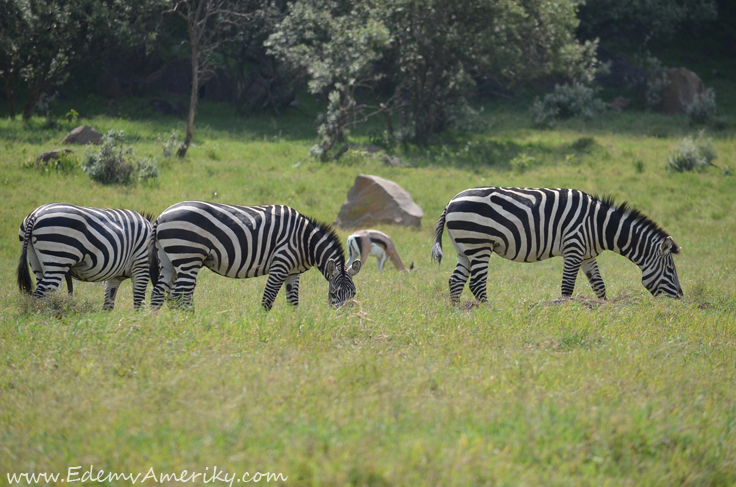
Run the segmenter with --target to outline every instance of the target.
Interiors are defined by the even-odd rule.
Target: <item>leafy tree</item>
[[[328,91],[328,114],[321,128],[322,148],[328,150],[331,145],[324,142],[324,135],[339,139],[346,122],[358,107],[368,107],[354,100],[359,88],[369,88],[375,93],[379,81],[391,88],[384,103],[373,103],[373,112],[403,110],[406,130],[411,131],[417,144],[429,144],[433,135],[449,127],[451,110],[473,92],[476,78],[491,77],[513,87],[538,76],[555,72],[584,81],[591,81],[595,66],[595,42],[579,43],[575,37],[577,0],[384,0],[343,0],[338,2],[323,0],[298,0],[269,41],[272,51],[288,62],[302,66],[311,75],[310,88],[313,92]]]
[[[651,40],[668,40],[685,26],[698,26],[717,18],[717,0],[590,0],[580,8],[580,30],[582,35],[590,38],[620,36],[637,43],[647,42]]]
[[[336,142],[343,142],[347,128],[364,120],[368,105],[356,103],[356,90],[373,90],[382,75],[375,70],[375,63],[380,59],[390,40],[388,30],[382,22],[372,17],[372,11],[359,2],[340,4],[326,0],[318,0],[313,2],[297,2],[275,32],[268,40],[266,45],[297,71],[303,71],[310,76],[309,89],[314,94],[328,94],[328,109],[319,130],[318,143],[311,151],[313,155],[324,158]],[[380,110],[373,110],[372,114],[377,114]]]
[[[11,118],[15,117],[15,100],[18,80],[23,78],[30,91],[23,110],[23,119],[28,120],[32,115],[37,102],[45,90],[51,85],[64,83],[73,69],[102,55],[110,48],[134,42],[148,35],[150,31],[144,27],[156,17],[151,15],[158,0],[0,0],[0,72],[5,80],[5,89],[9,101]]]

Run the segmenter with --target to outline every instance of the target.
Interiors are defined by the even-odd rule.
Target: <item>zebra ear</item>
[[[329,259],[326,265],[326,273],[328,277],[328,279],[333,279],[337,277],[339,273],[337,269],[336,261],[333,259]]]
[[[352,264],[347,270],[348,275],[352,276],[351,277],[355,275],[360,271],[361,267],[361,260],[357,260],[352,263]]]
[[[668,236],[660,245],[660,255],[663,257],[672,253],[679,253],[680,248],[676,246],[672,237]]]

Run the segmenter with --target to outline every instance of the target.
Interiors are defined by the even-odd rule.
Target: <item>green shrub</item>
[[[164,158],[169,158],[176,154],[184,141],[180,138],[179,134],[176,130],[172,130],[170,134],[161,136],[158,136],[158,140],[162,143],[162,147],[163,153]]]
[[[696,138],[689,136],[682,140],[674,152],[669,156],[667,164],[667,170],[677,172],[694,171],[701,172],[713,165],[712,162],[717,156],[716,152],[711,139],[705,136],[701,130]]]
[[[540,126],[553,127],[557,120],[576,117],[586,119],[590,119],[604,109],[604,103],[599,99],[595,97],[596,90],[582,83],[576,81],[571,84],[556,85],[554,91],[544,96],[542,100],[536,99],[530,110],[534,124]]]
[[[81,165],[83,170],[94,180],[103,184],[115,184],[128,185],[134,182],[134,178],[137,173],[139,180],[150,181],[158,177],[158,170],[155,159],[137,159],[133,148],[125,144],[125,136],[124,131],[111,129],[108,133],[103,136],[99,147],[88,147],[84,154]]]
[[[521,153],[512,159],[509,163],[512,168],[516,171],[520,173],[524,172],[532,166],[536,161],[534,158],[526,153]]]
[[[701,96],[696,94],[693,102],[687,107],[686,111],[690,125],[705,124],[710,123],[714,121],[717,113],[715,92],[712,88],[708,88]]]

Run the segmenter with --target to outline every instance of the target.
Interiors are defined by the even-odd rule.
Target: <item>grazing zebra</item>
[[[66,279],[69,295],[73,294],[72,278],[89,282],[107,281],[103,310],[112,310],[119,285],[127,278],[132,278],[134,309],[139,309],[145,297],[145,291],[149,280],[147,247],[150,237],[152,216],[144,216],[131,210],[90,208],[58,203],[42,205],[26,217],[20,227],[19,238],[22,243],[22,250],[17,271],[17,280],[20,291],[24,293],[32,293],[33,286],[28,267],[28,260],[38,283],[33,296],[40,298],[60,287],[62,278]]]
[[[379,272],[381,272],[387,259],[390,260],[399,271],[409,272],[413,267],[413,262],[408,270],[405,268],[400,258],[392,240],[388,235],[380,231],[379,230],[358,230],[347,238],[349,258],[346,266],[350,266],[353,261],[360,260],[363,266],[370,256],[377,257]]]
[[[346,268],[343,248],[336,234],[329,225],[316,222],[287,206],[237,206],[196,201],[187,201],[172,206],[165,210],[154,223],[149,252],[150,272],[154,286],[151,298],[151,307],[156,310],[162,306],[165,294],[170,291],[169,298],[178,301],[185,307],[190,306],[198,272],[203,266],[220,275],[233,278],[248,278],[269,274],[261,305],[269,311],[281,287],[285,283],[288,303],[298,306],[299,275],[315,265],[329,282],[329,303],[338,307],[355,296],[356,290],[352,278],[360,269],[361,264],[358,260]]]
[[[455,196],[445,208],[436,225],[432,256],[439,263],[442,257],[442,236],[445,223],[458,256],[458,264],[449,281],[451,301],[457,301],[469,276],[471,291],[479,301],[486,301],[486,283],[489,257],[494,252],[507,259],[519,262],[537,262],[551,257],[563,256],[564,262],[561,292],[563,297],[572,296],[577,274],[581,266],[597,296],[605,300],[605,287],[595,258],[605,250],[611,250],[625,256],[641,268],[643,285],[655,296],[662,294],[676,299],[683,296],[672,255],[678,254],[681,249],[670,236],[653,221],[626,203],[616,205],[610,197],[600,199],[578,190],[521,188],[480,187],[466,190]]]

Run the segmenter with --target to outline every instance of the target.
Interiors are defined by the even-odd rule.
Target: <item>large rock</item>
[[[689,105],[693,103],[696,95],[701,96],[705,93],[705,88],[701,79],[693,72],[685,68],[674,68],[663,71],[668,83],[663,87],[659,93],[661,101],[655,108],[657,111],[668,114],[673,114],[684,113]],[[662,72],[649,78],[651,82],[662,76]]]
[[[420,227],[423,211],[412,199],[408,192],[394,182],[376,176],[360,174],[356,177],[354,185],[348,192],[347,200],[343,205],[334,224],[345,227],[369,227],[379,223],[387,223]]]
[[[37,157],[35,164],[37,166],[41,166],[46,165],[49,161],[54,160],[59,160],[61,154],[68,153],[73,153],[70,149],[66,148],[57,149],[52,151],[46,152]]]
[[[97,131],[89,125],[81,126],[74,129],[63,139],[62,144],[74,144],[85,145],[91,143],[96,145],[100,145],[102,134]]]

